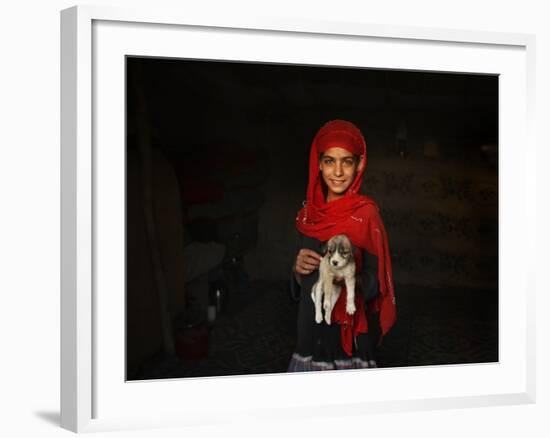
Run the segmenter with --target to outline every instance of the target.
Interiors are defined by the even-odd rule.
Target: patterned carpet
[[[292,300],[286,281],[276,282],[253,282],[247,292],[234,293],[228,297],[226,308],[209,331],[207,356],[199,359],[189,360],[173,357],[165,357],[160,353],[146,361],[134,376],[129,376],[129,380],[249,374],[276,373],[285,372],[294,347],[298,304]],[[498,296],[496,291],[457,290],[451,289],[428,289],[400,285],[396,287],[398,301],[398,321],[385,338],[377,353],[378,367],[393,367],[490,362],[498,361]]]

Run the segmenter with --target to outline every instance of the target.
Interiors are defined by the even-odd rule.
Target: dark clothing
[[[315,322],[315,309],[311,294],[312,287],[319,277],[318,269],[307,275],[300,275],[300,285],[296,279],[293,271],[291,281],[293,294],[299,301],[299,306],[297,326],[297,343],[288,371],[298,371],[324,369],[357,368],[365,368],[369,366],[368,361],[374,360],[374,346],[377,338],[378,324],[373,321],[372,314],[367,313],[369,329],[368,333],[358,335],[355,339],[352,357],[348,356],[342,348],[340,334],[340,325],[335,323],[328,325],[324,320],[319,324]],[[363,250],[362,270],[358,273],[356,293],[362,293],[367,307],[370,300],[378,296],[377,257]],[[321,241],[298,233],[297,247],[295,254],[302,248],[310,249],[321,254]],[[362,308],[356,311],[364,311]]]

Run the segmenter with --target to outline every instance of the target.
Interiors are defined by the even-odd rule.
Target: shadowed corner
[[[60,426],[60,413],[57,411],[38,411],[40,412],[35,412],[36,416],[41,419],[48,423],[49,423],[58,427]]]

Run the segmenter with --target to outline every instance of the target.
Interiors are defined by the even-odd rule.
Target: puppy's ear
[[[328,242],[323,242],[320,249],[321,251],[321,255],[324,256],[325,256],[328,250]]]
[[[347,238],[347,239],[349,243],[350,253],[354,255],[355,257],[356,252],[358,249],[351,241],[351,239]]]

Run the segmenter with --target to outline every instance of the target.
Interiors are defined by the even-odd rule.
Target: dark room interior
[[[362,68],[127,57],[126,70],[126,375],[128,380],[276,373],[285,372],[294,347],[298,304],[289,287],[291,271],[296,254],[294,221],[306,195],[309,150],[316,131],[329,119],[349,119],[361,129],[366,139],[368,163],[362,192],[377,200],[389,238],[397,303],[397,322],[377,349],[378,367],[397,367],[498,362],[498,77],[478,74],[386,70]]]

